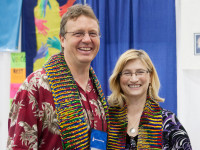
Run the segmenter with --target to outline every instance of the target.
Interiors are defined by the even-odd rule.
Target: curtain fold
[[[175,5],[175,0],[160,1],[150,0],[86,0],[87,4],[92,7],[100,23],[101,35],[100,50],[96,57],[92,63],[93,68],[97,74],[106,97],[110,94],[108,81],[117,60],[122,53],[131,48],[142,49],[146,51],[150,56],[157,70],[161,83],[160,96],[166,99],[165,103],[160,105],[176,113],[177,111],[177,87],[176,64],[176,38]],[[34,18],[34,9],[36,6],[38,1],[23,0],[22,23],[22,51],[26,51],[27,73],[28,76],[33,70],[33,60],[39,48],[37,45],[40,41],[36,41]],[[58,0],[59,6],[66,4],[69,0]],[[76,0],[76,3],[84,3],[85,0]],[[52,4],[56,1],[48,1]],[[50,10],[56,9],[54,7]],[[49,8],[48,4],[47,8]],[[47,31],[51,33],[53,32]]]
[[[108,82],[110,76],[117,60],[122,53],[131,48],[142,49],[146,51],[150,56],[157,70],[160,80],[161,84],[161,88],[159,94],[161,97],[165,98],[165,102],[160,105],[165,108],[177,113],[177,84],[176,61],[176,33],[175,10],[175,0],[162,1],[148,0],[87,0],[86,3],[91,6],[94,10],[98,18],[100,23],[101,35],[101,41],[100,50],[97,56],[92,63],[92,65],[101,83],[104,92],[107,97],[110,93]]]

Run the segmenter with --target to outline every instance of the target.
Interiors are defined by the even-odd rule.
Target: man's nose
[[[91,41],[91,37],[90,37],[89,33],[85,33],[85,35],[83,37],[82,41],[85,42],[90,42]]]

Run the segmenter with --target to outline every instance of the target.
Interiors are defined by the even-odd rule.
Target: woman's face
[[[146,98],[147,94],[147,92],[149,84],[151,81],[150,73],[148,71],[147,67],[143,64],[141,60],[137,59],[133,60],[131,60],[127,62],[127,63],[123,69],[121,73],[120,80],[120,86],[124,94],[127,98],[142,98],[140,97]]]

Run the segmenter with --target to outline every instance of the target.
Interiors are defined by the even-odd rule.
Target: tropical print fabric
[[[84,111],[83,109],[85,116],[88,127],[88,130],[93,128],[102,131],[106,131],[107,129],[106,117],[104,112],[102,103],[101,103],[99,98],[98,97],[96,90],[92,83],[92,81],[93,80],[89,79],[88,84],[85,91],[81,88],[77,82],[76,83],[78,87],[78,89],[80,93],[80,97]]]
[[[58,128],[56,116],[54,103],[47,77],[43,69],[38,71],[37,71],[29,76],[21,86],[15,97],[13,101],[9,115],[9,125],[8,123],[9,130],[9,134],[8,138],[7,149],[11,150],[18,149],[29,149],[33,150],[42,149],[46,150],[49,149],[53,149],[58,150],[62,149],[62,145],[60,137],[60,133]]]
[[[55,110],[55,106],[47,76],[44,69],[39,69],[41,70],[36,71],[29,76],[21,86],[14,99],[11,108],[9,115],[9,133],[7,145],[7,149],[12,150],[19,149],[42,150],[63,150],[60,134],[57,122],[57,118]],[[95,89],[91,80],[89,80],[86,92],[80,90],[80,98],[82,103],[89,101],[90,102],[88,109],[84,110],[85,114],[85,119],[88,124],[88,128],[92,127],[97,128],[105,128],[106,124],[103,127],[102,124],[97,124],[96,118],[102,122],[106,122],[105,119],[105,115],[103,107],[98,99],[97,93]],[[92,113],[96,112],[93,117]],[[101,118],[105,120],[102,121]]]

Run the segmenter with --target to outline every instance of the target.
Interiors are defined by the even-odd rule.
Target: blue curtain
[[[101,83],[101,84],[106,97],[110,94],[108,80],[112,72],[118,58],[122,53],[131,48],[142,49],[146,51],[150,56],[157,70],[161,83],[160,96],[167,100],[161,105],[165,108],[171,110],[176,113],[177,111],[177,92],[176,59],[176,41],[175,8],[175,0],[86,0],[86,3],[90,5],[94,10],[100,22],[101,34],[101,41],[100,50],[97,56],[92,63],[92,65]],[[36,42],[34,22],[33,10],[37,3],[37,1],[23,0],[22,15],[22,51],[26,51],[27,73],[28,76],[33,70],[33,59],[35,56],[37,51],[36,46]],[[67,0],[57,0],[60,6],[67,2]],[[77,0],[76,3],[84,3],[85,0]]]
[[[110,93],[108,80],[112,72],[116,62],[118,58],[122,53],[131,48],[142,49],[146,51],[150,56],[157,70],[161,83],[161,88],[159,94],[161,97],[165,98],[165,102],[160,105],[165,108],[177,113],[177,85],[176,62],[176,33],[175,10],[175,0],[104,0],[87,0],[86,3],[91,6],[94,10],[100,22],[101,34],[101,41],[100,50],[92,65],[101,83],[104,92],[107,97]]]

